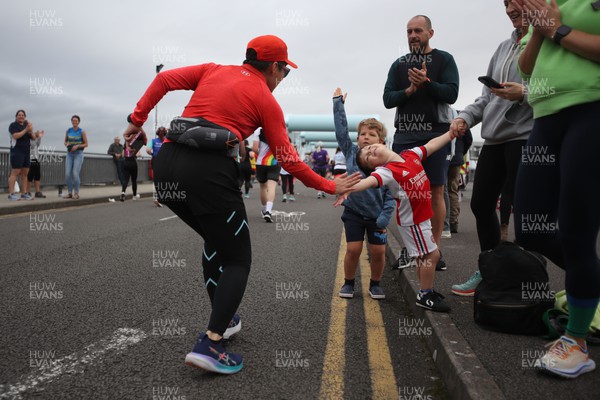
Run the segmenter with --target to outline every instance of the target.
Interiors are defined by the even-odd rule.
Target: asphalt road
[[[332,197],[317,201],[314,191],[302,188],[295,203],[281,203],[278,195],[275,209],[289,213],[277,215],[273,225],[260,220],[257,195],[246,201],[253,244],[253,265],[247,290],[239,311],[242,317],[242,331],[229,342],[227,348],[244,355],[244,369],[234,376],[220,376],[187,367],[183,361],[199,333],[206,327],[210,308],[202,276],[200,262],[202,241],[166,208],[154,209],[150,199],[93,205],[69,209],[1,217],[0,300],[0,398],[71,399],[315,399],[328,389],[324,364],[326,356],[340,372],[341,391],[331,398],[359,399],[380,398],[412,398],[421,392],[426,399],[442,399],[448,397],[421,335],[399,335],[399,323],[410,324],[415,322],[398,289],[397,275],[386,269],[383,285],[389,298],[379,303],[360,294],[342,304],[337,300],[336,269],[342,238],[341,210],[331,207]],[[346,311],[341,351],[327,355],[332,321],[339,320],[340,303]],[[392,376],[379,373],[389,352]],[[370,318],[380,310],[383,323],[375,327]],[[369,335],[383,332],[383,337]]]

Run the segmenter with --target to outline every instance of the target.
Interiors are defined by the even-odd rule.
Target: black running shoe
[[[440,250],[440,258],[436,266],[436,271],[445,271],[447,270],[447,266],[442,254]]]
[[[434,291],[426,293],[423,297],[419,292],[417,295],[416,305],[423,308],[436,312],[449,312],[450,308],[444,300],[442,300],[446,297],[437,292]]]
[[[270,212],[268,211],[264,211],[266,212],[262,212],[262,216],[264,220],[268,223],[272,223],[272,216]]]

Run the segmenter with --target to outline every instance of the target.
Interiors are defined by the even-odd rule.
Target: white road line
[[[127,347],[138,343],[148,336],[144,331],[138,329],[124,328],[119,328],[109,338],[103,339],[86,347],[83,351],[74,353],[60,359],[53,361],[53,366],[46,368],[41,368],[37,373],[33,373],[27,376],[19,382],[15,384],[7,384],[0,387],[0,398],[5,399],[21,399],[23,394],[29,390],[61,378],[62,374],[68,374],[71,376],[78,373],[83,373],[85,369],[95,362],[99,361],[106,353],[114,351],[119,352],[123,351]]]
[[[158,220],[160,221],[164,221],[175,218],[179,218],[178,217],[177,215],[173,215],[175,216],[166,217]]]

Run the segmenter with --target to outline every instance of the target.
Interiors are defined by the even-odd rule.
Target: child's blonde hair
[[[385,127],[381,122],[374,118],[367,118],[360,121],[357,128],[357,132],[360,134],[361,128],[365,127],[369,129],[373,129],[377,131],[381,143],[385,144],[387,136],[387,131]]]

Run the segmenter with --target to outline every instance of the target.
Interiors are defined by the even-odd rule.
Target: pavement
[[[600,387],[597,383],[598,372],[587,374],[575,380],[564,380],[540,374],[532,368],[533,360],[541,354],[546,342],[542,338],[502,334],[483,330],[475,324],[472,317],[473,311],[472,298],[455,296],[450,293],[450,286],[455,283],[463,283],[477,268],[476,262],[479,251],[474,218],[469,209],[470,192],[466,191],[464,196],[458,234],[453,234],[451,239],[442,239],[441,247],[449,269],[436,274],[436,290],[445,295],[453,310],[449,314],[435,313],[416,307],[415,301],[418,288],[414,267],[395,272],[400,291],[416,320],[423,321],[428,329],[420,338],[425,341],[446,388],[449,397],[455,399],[550,399],[561,395],[579,399],[600,399]],[[14,214],[108,202],[110,198],[117,198],[121,190],[115,186],[81,187],[79,200],[68,200],[58,197],[57,192],[46,192],[47,198],[30,201],[10,201],[4,196],[0,196],[0,215]],[[401,243],[395,226],[389,226],[389,246],[387,255],[388,265],[398,258]],[[564,288],[564,273],[550,263],[548,268],[552,291]],[[143,183],[138,186],[138,191],[142,197],[150,197],[152,193],[152,183]],[[591,355],[600,354],[597,349],[591,348]]]
[[[86,205],[107,202],[111,199],[118,201],[121,191],[119,186],[115,185],[100,185],[96,186],[81,186],[79,193],[80,198],[76,200],[63,198],[61,193],[59,193],[56,187],[42,188],[42,192],[48,197],[44,198],[36,198],[28,201],[24,200],[14,201],[8,200],[8,193],[0,194],[0,215],[6,215],[27,212],[34,212],[47,210],[81,206]],[[146,183],[138,183],[138,194],[142,197],[147,197],[152,196],[153,185],[150,181]],[[132,196],[131,187],[130,185],[127,190],[126,199],[131,200]]]

